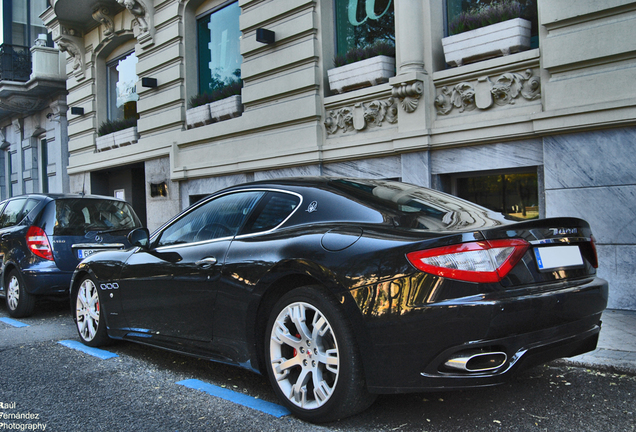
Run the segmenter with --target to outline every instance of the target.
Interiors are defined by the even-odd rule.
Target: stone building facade
[[[5,0],[0,2],[2,8],[3,25],[0,30],[0,199],[17,195],[36,192],[69,192],[69,180],[66,170],[68,164],[66,110],[66,79],[64,58],[48,37],[44,26],[38,15],[47,8],[46,0],[30,0],[19,2]]]
[[[636,86],[632,86],[636,70],[636,0],[579,0],[575,8],[565,1],[536,0],[533,44],[510,54],[449,67],[444,56],[442,40],[448,33],[448,3],[436,0],[353,0],[103,0],[97,1],[51,0],[52,6],[42,17],[58,46],[67,53],[68,106],[82,108],[82,114],[68,116],[70,190],[120,194],[130,201],[153,229],[201,196],[240,182],[281,176],[318,175],[393,178],[461,195],[476,178],[530,174],[534,180],[534,195],[513,209],[534,212],[540,217],[575,216],[589,220],[595,233],[600,261],[599,274],[611,282],[610,308],[636,309],[636,224],[632,223],[636,214]],[[358,6],[358,22],[371,22],[390,6],[394,15],[395,70],[388,79],[340,93],[331,90],[327,72],[334,67],[341,3]],[[238,13],[242,112],[192,127],[187,126],[188,101],[201,91],[201,48],[210,47],[214,64],[214,25],[208,24],[213,35],[203,43],[208,17],[231,5]],[[134,52],[136,92],[133,97],[137,122],[123,142],[98,140],[97,129],[110,116],[113,62],[129,60]]]

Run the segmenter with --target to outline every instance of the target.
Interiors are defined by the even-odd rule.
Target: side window
[[[238,192],[216,198],[202,204],[183,216],[165,229],[160,236],[157,247],[202,241],[235,236],[244,221],[249,215],[265,192]]]
[[[20,199],[15,199],[8,202],[0,219],[0,228],[9,227],[17,224],[21,219],[22,210],[26,201],[26,198],[18,198]]]
[[[28,199],[21,213],[18,217],[20,221],[21,220],[25,217],[38,205],[39,201],[35,199]]]
[[[270,192],[262,201],[259,206],[250,219],[242,233],[245,234],[268,231],[276,227],[288,217],[300,203],[300,199],[298,196],[284,193],[274,192]]]

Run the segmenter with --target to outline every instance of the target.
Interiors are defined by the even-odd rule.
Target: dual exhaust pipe
[[[492,352],[470,351],[462,352],[450,358],[444,363],[444,366],[451,369],[472,373],[492,371],[501,367],[506,363],[507,359],[506,353],[499,351]]]

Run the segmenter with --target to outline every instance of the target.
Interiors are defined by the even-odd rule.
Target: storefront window
[[[108,64],[108,120],[138,119],[136,105],[139,98],[136,89],[136,84],[139,79],[136,73],[137,58],[134,51]]]
[[[529,20],[532,24],[531,37],[531,48],[538,48],[538,35],[537,0],[446,0],[447,28],[446,35],[451,35],[460,33],[468,29],[478,28],[488,24],[492,24],[514,18],[519,17]]]
[[[457,179],[457,196],[481,205],[492,210],[524,219],[534,219],[539,217],[537,173],[521,173],[519,174],[505,174],[470,177]]]
[[[240,9],[238,2],[234,2],[197,20],[198,50],[199,93],[210,93],[226,86],[240,79],[242,57],[240,53],[240,47],[241,33],[239,25]]]
[[[363,48],[378,42],[384,42],[395,43],[395,32],[393,0],[335,0],[336,30],[336,47],[337,55],[344,55],[353,48]]]

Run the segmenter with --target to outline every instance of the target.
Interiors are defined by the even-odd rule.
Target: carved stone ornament
[[[73,59],[73,72],[77,80],[85,78],[84,48],[83,39],[80,32],[72,28],[66,27],[61,27],[61,31],[54,40],[60,51],[65,52]]]
[[[473,110],[477,108],[483,110],[490,108],[493,104],[501,106],[513,104],[520,96],[528,101],[540,98],[540,77],[534,76],[531,68],[522,73],[505,73],[498,77],[493,84],[490,77],[479,78],[476,83],[462,82],[454,86],[450,90],[447,86],[442,87],[441,92],[437,96],[434,103],[438,114],[443,115],[449,114],[454,108],[458,108],[460,113]]]
[[[22,132],[23,128],[22,119],[16,119],[12,121],[12,125],[14,130],[15,135],[21,136],[20,135]]]
[[[418,106],[420,97],[423,93],[423,83],[420,81],[416,81],[411,83],[402,83],[393,87],[392,92],[392,96],[400,100],[400,103],[405,112],[410,113],[414,112]]]
[[[397,123],[397,118],[398,112],[396,99],[391,97],[385,100],[375,100],[367,103],[363,102],[356,103],[352,106],[337,109],[328,111],[325,123],[328,134],[334,134],[341,130],[344,132],[361,131],[369,127],[381,127],[384,121],[393,124]]]
[[[14,113],[25,114],[41,110],[47,105],[46,100],[35,96],[27,96],[19,94],[0,99],[0,109]]]
[[[145,2],[142,0],[117,0],[118,3],[127,9],[135,18],[135,20],[138,24],[138,29],[135,34],[139,43],[143,46],[148,46],[152,44],[154,31],[153,24],[154,7],[152,6],[152,2]]]
[[[104,26],[104,36],[109,36],[113,34],[114,30],[114,21],[112,15],[112,11],[106,6],[102,4],[98,4],[93,11],[92,15],[93,19],[100,23]]]

